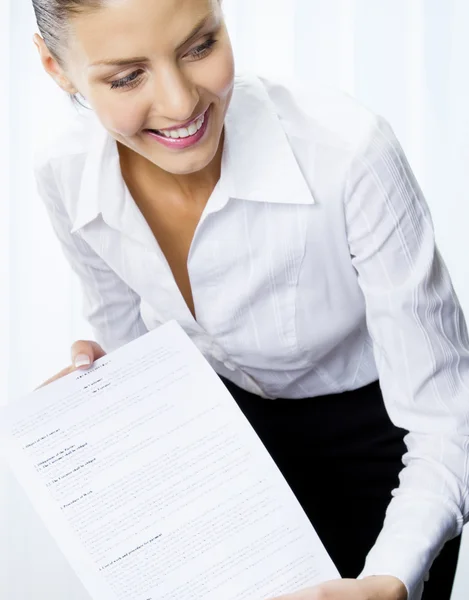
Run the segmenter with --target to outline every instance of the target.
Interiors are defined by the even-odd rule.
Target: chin
[[[209,149],[205,149],[205,151],[201,148],[191,156],[188,154],[184,155],[184,153],[170,157],[164,158],[160,156],[156,157],[148,157],[150,161],[163,170],[174,175],[190,175],[201,171],[208,167],[217,153],[219,142]]]
[[[181,176],[194,174],[203,170],[210,164],[211,160],[207,160],[198,162],[192,162],[188,163],[182,160],[180,162],[176,161],[170,165],[161,165],[161,163],[157,165],[165,171],[174,175],[181,175]]]

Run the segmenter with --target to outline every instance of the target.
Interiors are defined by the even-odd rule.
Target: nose
[[[160,120],[164,118],[168,121],[168,127],[188,121],[194,114],[194,112],[199,103],[200,99],[197,87],[182,71],[175,66],[172,65],[160,70],[157,77],[155,77],[155,88],[153,94],[152,108]]]

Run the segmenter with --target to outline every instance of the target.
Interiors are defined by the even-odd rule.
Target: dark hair
[[[59,65],[63,67],[63,50],[66,43],[67,36],[70,18],[85,10],[96,9],[102,5],[103,0],[32,0],[34,10],[39,31],[47,47]],[[70,94],[70,98],[75,105],[85,108],[89,108],[79,94]]]
[[[44,40],[47,47],[58,63],[63,66],[61,60],[63,47],[66,42],[70,18],[85,10],[96,9],[103,5],[103,0],[32,0],[34,10],[39,31]]]

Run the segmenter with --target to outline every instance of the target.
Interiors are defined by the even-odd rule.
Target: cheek
[[[134,136],[139,133],[147,116],[148,106],[145,102],[145,98],[137,94],[131,95],[124,91],[115,90],[111,90],[109,86],[89,81],[84,78],[80,87],[79,87],[91,108],[105,129],[113,136],[130,137]],[[75,79],[80,81],[77,75]]]
[[[233,87],[235,74],[233,56],[230,48],[224,52],[219,54],[207,71],[205,86],[213,95],[218,97],[222,101],[226,100],[230,95]]]
[[[131,104],[133,109],[129,110],[129,102],[118,102],[107,99],[106,102],[99,103],[95,103],[94,108],[96,114],[104,127],[112,134],[123,137],[131,137],[139,133],[146,119],[147,111],[144,107],[140,107],[136,102]]]

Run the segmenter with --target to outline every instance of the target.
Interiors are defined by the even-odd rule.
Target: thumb
[[[98,343],[91,341],[85,341],[81,340],[73,343],[71,350],[72,364],[77,368],[85,368],[90,366],[95,361],[102,357],[106,354]]]

